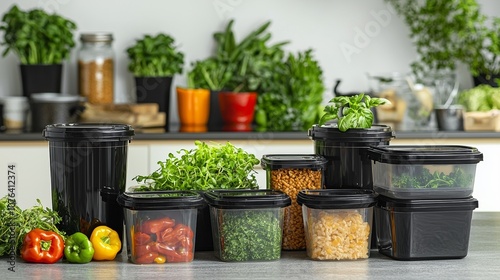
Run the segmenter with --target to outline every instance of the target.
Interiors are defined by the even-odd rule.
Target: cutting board
[[[80,121],[85,123],[96,122],[101,122],[122,123],[131,125],[136,128],[145,127],[164,127],[166,123],[166,116],[165,112],[159,112],[159,105],[155,103],[129,104],[111,104],[99,105],[86,103],[84,112],[80,115]]]

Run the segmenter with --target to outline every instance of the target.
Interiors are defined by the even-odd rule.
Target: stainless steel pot
[[[29,100],[31,113],[31,127],[30,131],[35,132],[42,132],[46,125],[61,123],[72,123],[78,121],[81,113],[84,111],[85,107],[83,106],[84,98],[79,96],[56,93],[37,93],[31,95]]]

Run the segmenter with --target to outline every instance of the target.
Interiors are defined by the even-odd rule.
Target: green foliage
[[[64,18],[57,14],[49,14],[40,9],[33,9],[29,11],[22,11],[14,4],[11,9],[4,14],[0,28],[4,33],[2,45],[7,46],[2,56],[6,56],[11,50],[19,57],[21,64],[60,64],[64,59],[68,58],[71,50],[75,45],[73,37],[73,33],[76,28],[76,24],[72,21]]]
[[[48,208],[44,208],[40,201],[37,198],[37,205],[27,209],[23,210],[16,205],[14,200],[5,195],[4,197],[0,199],[0,256],[4,256],[10,254],[12,249],[19,254],[25,236],[28,232],[36,228],[40,228],[44,230],[50,230],[56,232],[65,237],[65,233],[57,229],[56,224],[61,221],[61,217],[54,211]]]
[[[221,90],[228,90],[236,92],[260,91],[260,85],[272,75],[272,71],[277,63],[281,63],[284,53],[281,47],[289,42],[282,42],[272,45],[268,45],[272,35],[266,31],[271,22],[267,22],[251,32],[239,42],[236,39],[233,29],[234,20],[230,20],[223,32],[216,32],[213,36],[216,42],[216,50],[215,55],[203,60],[192,63],[193,68],[188,74],[188,81],[196,87],[207,87],[212,90],[216,91]]]
[[[427,0],[423,1],[403,0],[385,0],[393,6],[398,14],[403,17],[410,30],[410,35],[416,47],[419,58],[411,65],[417,76],[422,76],[429,71],[455,70],[458,62],[466,63],[470,68],[471,73],[475,76],[481,74],[491,74],[500,73],[498,58],[500,51],[500,19],[495,17],[490,25],[487,17],[481,13],[479,5],[476,0]]]
[[[426,168],[422,168],[418,175],[411,175],[407,173],[403,173],[400,175],[393,178],[393,186],[397,188],[416,188],[420,189],[433,188],[444,188],[448,187],[461,188],[465,188],[470,186],[473,180],[473,175],[468,173],[464,172],[462,168],[455,167],[453,171],[448,175],[442,172],[434,171],[436,172],[432,173]]]
[[[184,64],[184,54],[174,45],[175,41],[171,36],[161,33],[160,33],[155,36],[145,35],[140,39],[136,40],[135,44],[127,49],[126,51],[130,60],[128,68],[136,77],[168,77],[178,73],[182,73],[182,69]]]
[[[275,215],[275,209],[271,210],[241,210],[223,211],[220,228],[220,238],[224,241],[221,247],[221,256],[223,260],[228,261],[271,260],[279,259],[281,252],[282,229],[280,226],[280,220]]]
[[[170,153],[165,161],[157,162],[160,166],[156,171],[149,175],[145,176],[138,175],[133,179],[140,183],[144,183],[149,185],[136,189],[139,191],[156,190],[198,190],[221,189],[254,189],[258,188],[255,176],[256,172],[253,167],[260,162],[254,155],[234,146],[229,142],[224,145],[209,145],[200,141],[195,141],[196,148],[191,150],[182,149],[177,152],[180,156],[176,157],[174,154]]]
[[[302,52],[298,52],[297,55],[290,53],[286,61],[280,65],[278,62],[267,80],[262,83],[262,91],[259,97],[257,106],[256,121],[260,129],[275,131],[306,130],[312,125],[318,121],[320,116],[319,108],[323,99],[323,94],[325,89],[322,78],[322,70],[317,61],[313,57],[311,49]]]
[[[352,128],[369,128],[372,126],[374,117],[370,108],[385,104],[389,102],[386,98],[372,98],[368,95],[360,94],[349,97],[343,96],[337,96],[330,100],[330,105],[325,106],[324,113],[319,122],[320,126],[330,120],[338,120],[338,126],[339,130],[344,132]]]
[[[482,84],[470,89],[460,92],[458,99],[458,103],[462,105],[466,108],[466,111],[487,111],[495,109],[500,109],[500,88],[496,88],[486,84]]]

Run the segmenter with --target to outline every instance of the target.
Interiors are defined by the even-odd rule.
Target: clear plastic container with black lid
[[[302,209],[297,203],[296,199],[300,190],[309,189],[320,189],[324,187],[324,171],[327,160],[321,156],[306,154],[271,154],[269,155],[264,155],[261,160],[261,165],[266,172],[266,181],[268,189],[282,191],[290,197],[291,201],[291,206],[285,209],[284,225],[282,249],[287,250],[302,250],[306,248],[302,215]]]
[[[443,198],[464,198],[472,195],[473,190],[477,163],[483,160],[483,154],[473,147],[453,145],[396,145],[388,146],[384,146],[372,147],[368,150],[368,156],[373,162],[373,189],[381,195],[399,199],[420,199]]]
[[[204,199],[198,192],[190,191],[138,191],[121,193],[116,200],[123,207],[127,241],[127,252],[130,261],[137,264],[190,262],[194,259],[197,217],[198,209],[205,205]]]
[[[367,259],[370,255],[373,213],[373,207],[376,202],[376,195],[372,190],[356,189],[324,189],[320,190],[303,190],[299,192],[297,200],[302,207],[308,257],[314,260],[350,260]]]
[[[268,261],[281,259],[281,250],[284,208],[290,205],[290,198],[284,192],[259,189],[261,190],[209,190],[204,193],[205,200],[209,204],[215,254],[220,260],[230,262],[255,261]]]
[[[379,252],[384,255],[397,260],[420,260],[464,258],[468,252],[471,223],[473,212],[478,206],[478,201],[472,197],[453,199],[426,199],[416,200],[391,198],[379,195],[377,205],[375,209],[375,218],[377,230],[377,237],[379,244]]]

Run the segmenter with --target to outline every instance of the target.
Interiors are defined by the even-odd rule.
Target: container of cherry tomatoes
[[[117,202],[123,207],[126,232],[127,253],[130,261],[136,264],[155,264],[190,262],[194,259],[197,214],[199,208],[205,205],[203,197],[196,192],[188,191],[136,191],[134,192],[125,192],[119,195]]]

